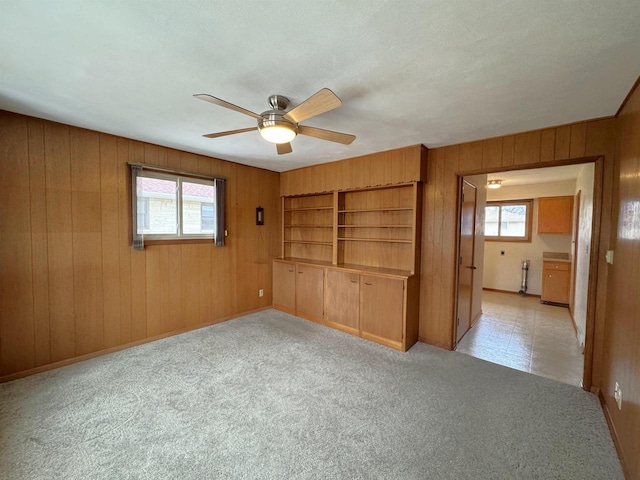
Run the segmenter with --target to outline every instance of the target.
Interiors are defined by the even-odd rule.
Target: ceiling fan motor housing
[[[285,110],[290,106],[290,101],[288,98],[281,95],[272,95],[268,97],[268,102],[272,109],[279,110]]]

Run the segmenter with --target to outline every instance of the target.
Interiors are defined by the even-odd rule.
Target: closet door
[[[360,274],[327,269],[326,288],[325,320],[332,323],[338,328],[341,326],[354,330],[356,334],[359,327],[360,280]]]
[[[361,282],[361,305],[360,327],[364,338],[367,334],[394,342],[402,342],[403,338],[404,287],[404,280],[370,275],[362,275]]]
[[[296,265],[295,285],[296,309],[296,315],[301,316],[316,321],[322,322],[324,309],[323,307],[324,299],[324,269],[321,267],[316,267],[304,265]]]
[[[273,266],[273,303],[275,307],[293,314],[295,311],[295,283],[296,279],[295,274],[295,264],[283,262],[274,261]]]

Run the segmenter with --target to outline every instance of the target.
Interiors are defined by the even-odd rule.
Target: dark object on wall
[[[263,207],[260,207],[260,206],[256,208],[256,225],[260,226],[265,224],[264,223],[264,211]]]

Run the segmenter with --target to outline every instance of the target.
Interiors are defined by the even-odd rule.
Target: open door
[[[461,193],[460,229],[457,296],[457,317],[456,344],[461,339],[471,326],[473,282],[474,273],[477,268],[474,263],[476,204],[476,187],[463,179]]]

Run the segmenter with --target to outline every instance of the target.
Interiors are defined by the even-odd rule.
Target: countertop
[[[571,263],[572,261],[570,253],[554,252],[543,252],[543,261],[549,261],[560,262]]]

